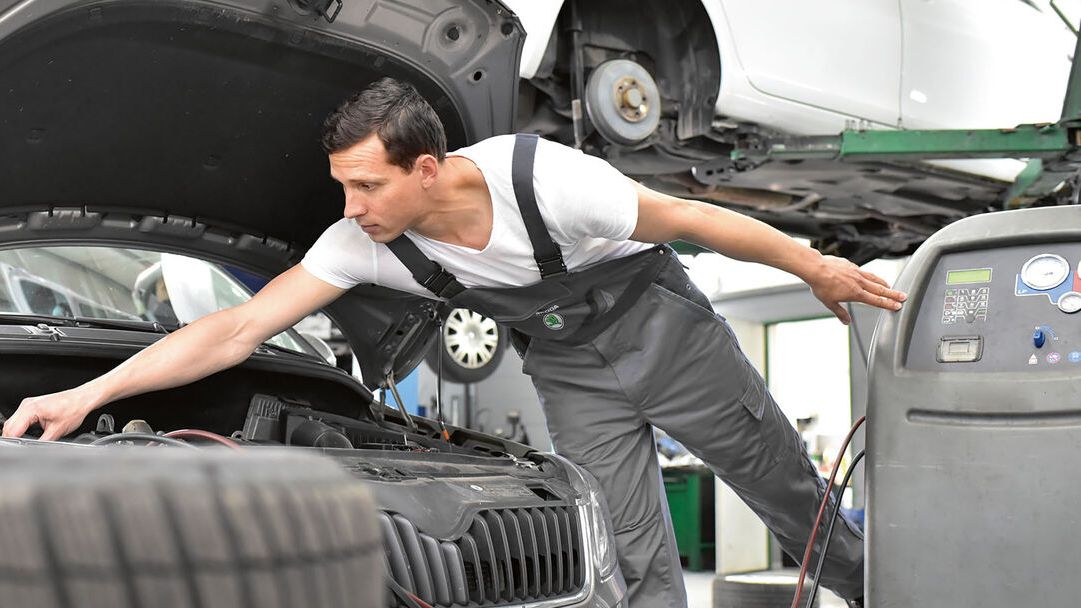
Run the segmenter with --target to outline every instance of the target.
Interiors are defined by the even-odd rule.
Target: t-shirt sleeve
[[[555,222],[563,233],[573,240],[591,237],[621,241],[628,239],[636,227],[638,216],[638,193],[630,180],[603,159],[585,154],[578,150],[542,139],[538,149],[534,173],[534,185],[538,197],[552,214]]]
[[[315,277],[340,289],[348,289],[358,284],[372,281],[371,276],[372,243],[362,235],[357,235],[355,226],[349,219],[342,219],[328,227],[307,252],[301,263],[304,268]]]

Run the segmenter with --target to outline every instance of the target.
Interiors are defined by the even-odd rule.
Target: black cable
[[[789,608],[799,608],[808,567],[812,560],[813,548],[824,517],[833,485],[844,455],[855,433],[866,420],[866,416],[861,416],[853,425],[838,451],[838,456],[832,467],[820,505],[802,558],[796,588]]]
[[[91,446],[98,446],[109,445],[125,441],[145,441],[158,443],[178,447],[183,447],[193,449],[199,449],[198,447],[186,442],[150,433],[116,433],[98,439],[90,443]]]
[[[860,451],[853,459],[841,483],[841,493],[838,497],[835,505],[830,517],[830,522],[824,539],[819,561],[815,571],[811,588],[808,599],[807,607],[810,608],[814,605],[814,600],[818,589],[821,572],[823,568],[832,534],[841,508],[841,499],[852,474],[860,460],[864,457],[866,451]]]

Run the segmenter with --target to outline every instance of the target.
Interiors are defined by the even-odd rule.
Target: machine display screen
[[[990,281],[992,277],[992,268],[984,268],[982,269],[952,270],[947,272],[947,284],[985,283]]]

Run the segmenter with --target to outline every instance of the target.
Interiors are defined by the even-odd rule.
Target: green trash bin
[[[713,570],[715,562],[714,474],[707,467],[670,467],[662,469],[665,489],[671,515],[682,566],[692,571]]]

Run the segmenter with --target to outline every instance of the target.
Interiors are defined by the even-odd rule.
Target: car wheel
[[[383,554],[373,504],[367,490],[329,460],[308,455],[264,449],[236,452],[160,448],[89,448],[29,447],[0,447],[0,595],[37,608],[76,606],[178,608],[184,606],[220,607],[243,606],[384,606]]]
[[[495,371],[502,357],[506,342],[505,331],[494,320],[464,308],[456,308],[451,311],[442,328],[442,349],[438,339],[426,359],[432,371],[437,373],[441,357],[444,378],[453,382],[464,383],[474,383],[486,379]]]
[[[661,97],[659,88],[650,73],[638,63],[625,59],[616,59],[605,62],[593,70],[586,85],[585,98],[587,112],[591,122],[597,130],[608,141],[627,146],[639,144],[647,139],[658,128],[661,112]]]
[[[714,582],[714,606],[737,606],[741,608],[786,608],[790,606],[795,592],[798,576],[788,572],[767,571],[741,574],[733,574],[716,578]],[[800,605],[804,607],[811,584],[809,579],[804,584],[804,592]],[[814,606],[819,606],[819,598],[816,597]]]

